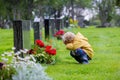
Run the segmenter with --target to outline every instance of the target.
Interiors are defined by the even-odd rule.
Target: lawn
[[[120,28],[74,28],[72,29],[68,29],[65,31],[71,31],[75,33],[80,32],[89,39],[89,42],[92,46],[94,50],[94,56],[92,60],[91,60],[89,64],[85,65],[79,64],[69,55],[69,51],[65,49],[65,45],[63,44],[61,40],[52,39],[53,44],[56,48],[57,49],[56,64],[52,65],[47,65],[46,72],[47,72],[48,75],[54,79],[52,80],[120,80],[120,61],[119,63],[120,57]],[[13,45],[13,33],[12,29],[10,30],[4,30],[0,29],[0,53],[2,53],[7,50],[10,50]],[[46,66],[46,65],[42,65],[45,66]]]

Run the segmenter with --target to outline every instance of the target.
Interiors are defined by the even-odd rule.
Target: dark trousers
[[[82,64],[88,64],[88,60],[90,60],[89,56],[87,56],[87,54],[80,48],[78,49],[77,49],[74,51],[70,51],[70,55],[77,61]]]

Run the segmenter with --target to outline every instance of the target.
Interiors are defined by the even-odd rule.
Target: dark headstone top
[[[30,21],[28,20],[15,20],[14,22],[13,20],[13,25],[14,39],[14,47],[16,48],[15,51],[15,52],[19,51],[19,50],[24,48],[25,49],[30,49],[31,45],[30,44]],[[22,56],[23,58],[23,55]]]
[[[35,41],[35,40],[40,39],[40,29],[39,22],[35,22],[33,23],[34,35],[34,43]]]
[[[23,49],[23,43],[22,30],[22,21],[20,20],[15,20],[14,22],[13,20],[13,25],[14,39],[14,47],[16,48],[15,52],[20,51],[18,50]]]

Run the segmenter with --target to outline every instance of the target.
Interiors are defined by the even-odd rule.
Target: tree
[[[119,6],[120,8],[120,0],[116,0],[116,6]]]
[[[111,22],[113,18],[113,16],[115,12],[115,0],[95,0],[95,2],[98,8],[99,12],[99,18],[101,22],[101,23],[100,27],[104,27],[111,26]]]
[[[32,4],[34,4],[34,0],[22,0],[21,3],[20,9],[21,7],[21,13],[24,13],[22,15],[22,19],[28,20],[32,19],[32,13],[34,5]]]
[[[116,14],[114,18],[115,20],[115,24],[116,26],[120,26],[120,0],[116,0],[116,7],[117,5],[116,10]]]
[[[10,16],[10,18],[15,20],[18,19],[30,19],[32,15],[33,4],[33,0],[1,0],[1,2],[0,7],[2,8],[0,8],[1,12],[0,13],[2,12],[2,16]],[[3,5],[1,5],[1,4],[5,4]]]
[[[75,13],[76,14],[74,10],[76,8],[81,8],[82,9],[91,7],[91,2],[93,1],[89,0],[68,0],[67,3],[68,5],[67,6],[72,9],[70,9],[71,18],[75,19],[74,18]],[[80,13],[79,15],[81,15]]]

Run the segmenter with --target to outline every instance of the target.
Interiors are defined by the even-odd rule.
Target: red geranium
[[[46,46],[45,48],[45,52],[48,53],[49,53],[49,52],[52,47],[53,46]]]
[[[54,36],[63,35],[65,33],[64,30],[61,30],[57,31],[54,35]]]
[[[64,33],[64,31],[62,30],[60,30],[55,34],[59,35],[63,35]]]
[[[50,55],[56,55],[56,49],[52,49],[52,46],[46,46],[45,51],[47,53]]]
[[[53,48],[51,47],[53,46],[47,46],[44,48],[49,49]]]
[[[46,45],[40,40],[36,40],[35,43],[34,49],[29,50],[28,52],[29,54],[33,54],[37,62],[44,63],[48,63],[46,64],[50,63],[54,63],[55,60],[53,56],[52,58],[52,56],[56,55],[56,49],[53,49],[51,45]]]
[[[56,49],[51,49],[49,52],[50,55],[56,55]]]
[[[42,40],[36,40],[35,42],[38,46],[43,47],[44,47],[44,44]]]
[[[35,51],[32,49],[31,48],[28,52],[28,54],[35,54]]]

